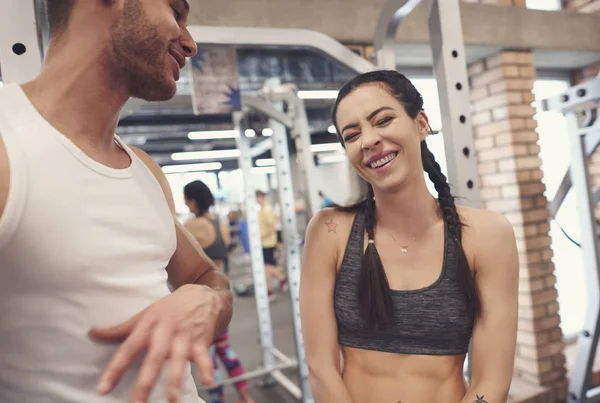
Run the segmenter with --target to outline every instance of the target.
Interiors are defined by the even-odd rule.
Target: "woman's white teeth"
[[[386,156],[376,161],[371,163],[370,166],[372,168],[377,168],[382,166],[388,163],[393,160],[396,156],[398,154],[394,153],[393,154],[389,154]]]

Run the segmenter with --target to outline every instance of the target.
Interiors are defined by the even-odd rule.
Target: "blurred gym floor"
[[[247,372],[258,369],[262,364],[262,352],[260,346],[256,303],[253,295],[240,297],[234,295],[234,312],[229,328],[230,344],[233,350],[238,356]],[[276,300],[270,303],[271,318],[274,344],[277,349],[292,359],[296,359],[291,304],[289,293],[278,293]],[[293,396],[278,384],[264,388],[260,386],[263,377],[248,380],[252,396],[257,403],[300,403]],[[229,274],[232,284],[249,284],[252,279],[249,257],[234,251],[230,256],[230,270]],[[225,403],[236,403],[239,398],[233,385],[225,385]],[[281,371],[299,386],[298,369],[289,369]],[[199,394],[207,403],[211,403],[207,393],[200,389]],[[220,362],[223,379],[229,377]]]

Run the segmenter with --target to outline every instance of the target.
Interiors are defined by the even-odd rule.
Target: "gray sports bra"
[[[214,219],[205,217],[210,221],[214,228],[216,233],[216,237],[214,243],[204,249],[204,251],[209,258],[213,260],[223,260],[227,258],[227,248],[221,233],[220,223],[218,218]]]
[[[445,248],[443,265],[440,277],[432,284],[419,290],[391,290],[394,309],[393,325],[383,330],[369,330],[360,315],[357,294],[361,262],[364,250],[365,212],[360,209],[354,220],[341,267],[336,278],[334,298],[334,306],[338,330],[338,341],[341,346],[386,352],[425,355],[459,355],[467,353],[472,333],[474,318],[469,312],[466,301],[456,281],[458,255],[461,251],[456,243],[449,240],[447,226],[445,226]]]

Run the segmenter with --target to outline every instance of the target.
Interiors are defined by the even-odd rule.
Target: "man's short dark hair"
[[[47,19],[48,17],[49,31],[51,36],[62,32],[67,27],[72,10],[76,0],[45,0]]]

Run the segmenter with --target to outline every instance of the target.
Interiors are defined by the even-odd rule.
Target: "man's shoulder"
[[[158,182],[163,192],[168,204],[170,208],[173,213],[175,212],[175,207],[171,191],[170,186],[166,177],[160,166],[153,160],[151,156],[142,150],[132,146],[128,146],[132,151],[146,166],[154,176]]]

